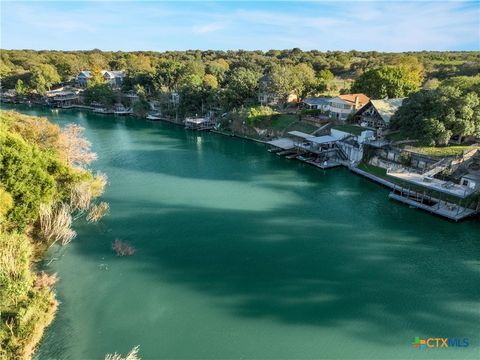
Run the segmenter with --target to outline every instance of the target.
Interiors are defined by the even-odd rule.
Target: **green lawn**
[[[306,122],[296,122],[284,130],[287,132],[295,130],[309,134],[311,134],[319,128],[320,127]]]
[[[395,132],[390,134],[389,134],[385,136],[385,138],[391,141],[396,141],[407,140],[407,138],[400,132]]]
[[[365,171],[371,174],[384,179],[390,181],[390,177],[386,175],[386,169],[372,165],[361,162],[357,167],[361,170]]]
[[[476,146],[448,146],[444,147],[413,147],[412,151],[431,156],[439,157],[454,156],[463,154],[464,151],[475,149],[480,149],[480,147]]]
[[[367,130],[371,130],[370,128],[362,127],[355,125],[346,124],[344,125],[336,125],[331,128],[341,131],[350,133],[354,135],[361,135],[361,132]]]
[[[281,114],[272,116],[269,125],[267,126],[276,130],[282,130],[284,129],[291,124],[299,120],[299,116],[296,114]]]

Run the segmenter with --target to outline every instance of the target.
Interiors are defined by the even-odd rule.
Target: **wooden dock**
[[[475,210],[467,208],[454,204],[439,200],[435,202],[428,204],[423,203],[423,198],[420,197],[420,201],[415,199],[408,196],[398,194],[394,192],[389,193],[389,198],[409,205],[410,206],[450,219],[450,220],[459,221],[476,214]]]
[[[348,168],[353,172],[365,177],[386,187],[391,189],[393,191],[389,194],[389,198],[442,217],[450,219],[450,220],[459,221],[478,214],[478,211],[468,208],[463,207],[459,205],[435,198],[404,188],[386,180],[354,167]]]

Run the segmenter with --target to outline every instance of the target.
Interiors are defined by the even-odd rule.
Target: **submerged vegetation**
[[[57,279],[56,275],[36,271],[34,263],[42,252],[54,244],[67,244],[77,235],[71,226],[74,219],[86,212],[89,221],[97,221],[109,210],[106,203],[95,204],[94,199],[102,194],[107,180],[104,174],[94,175],[87,167],[97,156],[90,150],[90,144],[82,135],[83,129],[76,125],[69,125],[62,129],[45,118],[32,117],[13,112],[0,111],[0,206],[0,359],[29,359],[44,330],[52,320],[57,307],[53,287]]]
[[[105,360],[138,360],[142,359],[139,356],[139,346],[135,346],[125,357],[123,357],[119,354],[116,353],[112,354],[107,354],[105,358]]]
[[[112,250],[113,249],[117,256],[130,256],[134,255],[135,251],[136,251],[135,248],[128,243],[122,240],[118,239],[117,239],[113,242],[112,246]]]

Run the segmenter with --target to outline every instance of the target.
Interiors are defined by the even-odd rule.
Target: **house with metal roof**
[[[402,104],[404,99],[405,98],[395,98],[391,99],[371,100],[370,102],[362,108],[355,113],[355,121],[361,125],[366,127],[370,127],[378,129],[385,128],[389,126],[391,118]]]
[[[304,108],[312,110],[319,110],[328,111],[329,107],[329,102],[332,98],[322,97],[306,97],[302,102]]]
[[[116,71],[102,70],[102,74],[106,82],[113,88],[118,88],[122,86],[123,80],[125,76],[125,71]],[[76,84],[81,87],[88,87],[88,82],[92,77],[91,71],[84,70],[79,73],[76,78]]]

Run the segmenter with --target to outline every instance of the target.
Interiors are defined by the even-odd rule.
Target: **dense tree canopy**
[[[53,84],[58,84],[61,80],[61,79],[56,69],[53,65],[47,64],[40,64],[33,67],[31,81],[30,79],[31,87],[34,89],[40,94],[45,94],[48,89],[49,91]]]
[[[363,93],[373,99],[392,98],[398,98],[407,96],[419,88],[418,81],[413,80],[414,76],[409,73],[404,68],[398,67],[383,66],[375,69],[369,70],[362,74],[354,83],[351,90],[354,93]]]
[[[465,136],[480,136],[480,77],[472,78],[460,77],[447,80],[441,83],[439,87],[433,90],[421,90],[405,100],[403,105],[392,118],[392,127],[399,130],[406,136],[414,139],[418,139],[426,145],[445,145],[451,140],[462,141]]]
[[[95,84],[89,85],[89,87],[85,90],[83,94],[85,103],[90,105],[93,102],[97,102],[101,103],[105,105],[113,105],[115,102],[115,97],[116,97],[115,93],[108,84],[104,83]]]
[[[257,71],[241,67],[239,67],[232,71],[228,79],[225,92],[225,102],[228,107],[240,106],[249,100],[253,102],[256,98],[259,84],[259,80],[263,73]]]

